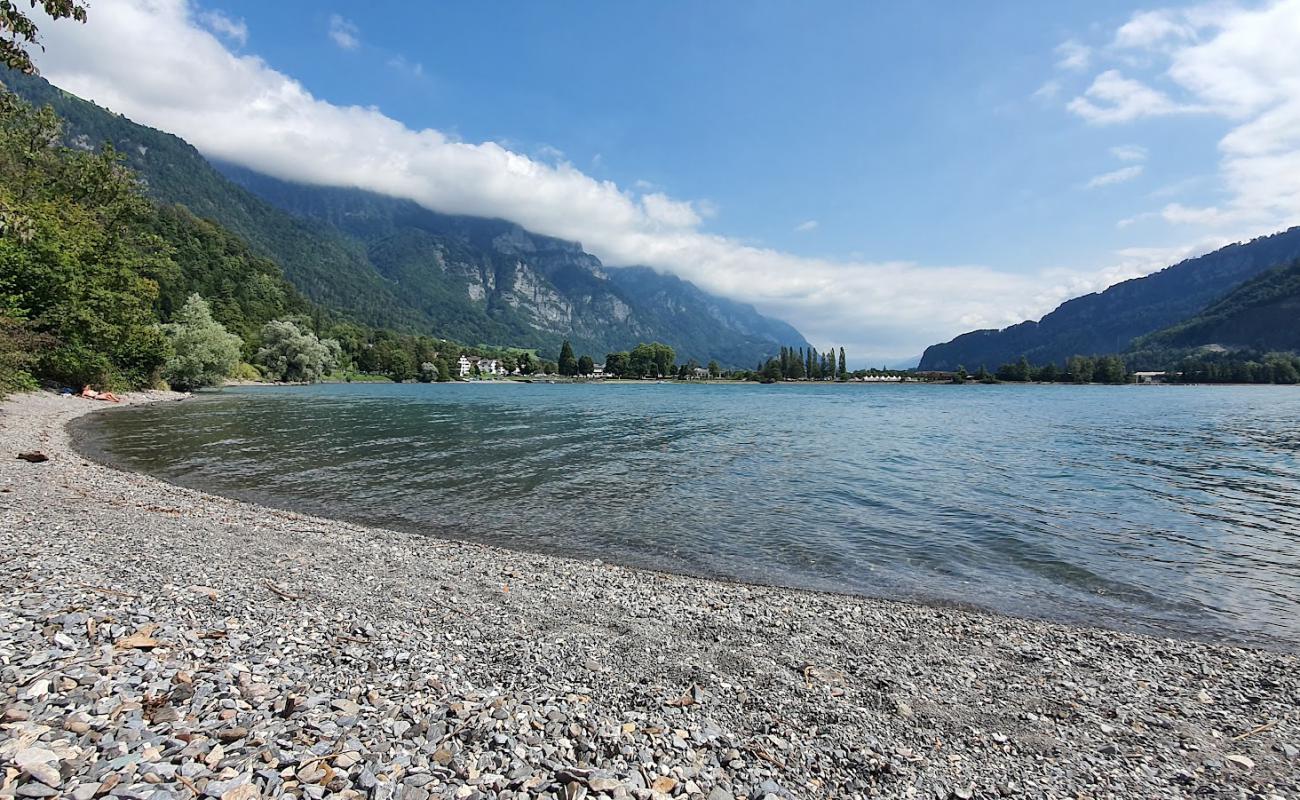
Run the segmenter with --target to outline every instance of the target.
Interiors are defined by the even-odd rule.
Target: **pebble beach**
[[[117,408],[89,400],[32,392],[0,405],[0,797],[141,798],[489,798],[757,800],[761,798],[1300,798],[1300,655],[1145,636],[948,608],[705,580],[368,528],[213,496],[89,461],[77,451],[66,425],[87,413]],[[181,394],[130,394],[125,403],[182,401]]]

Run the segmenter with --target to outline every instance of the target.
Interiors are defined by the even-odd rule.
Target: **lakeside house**
[[[1170,377],[1169,373],[1162,371],[1149,371],[1145,372],[1137,372],[1133,373],[1135,383],[1142,384],[1160,384],[1167,383]]]
[[[590,377],[594,379],[602,379],[606,377],[604,364],[594,365],[594,366]]]
[[[480,375],[489,376],[505,375],[506,371],[502,368],[498,360],[462,354],[457,362],[457,371],[458,377],[464,378],[473,374],[476,366]]]

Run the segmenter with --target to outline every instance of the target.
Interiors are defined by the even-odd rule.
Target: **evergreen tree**
[[[838,378],[842,381],[847,380],[848,376],[848,372],[846,362],[846,356],[844,347],[839,347],[838,372]]]
[[[560,353],[558,363],[559,374],[565,376],[573,376],[578,374],[578,364],[570,343],[567,339],[563,341]]]
[[[588,376],[592,374],[594,370],[594,363],[592,359],[589,355],[584,355],[578,359],[577,368],[579,375]]]
[[[790,353],[789,368],[786,374],[786,378],[794,380],[803,380],[806,376],[804,364],[804,359],[802,349],[796,351],[795,348],[790,348]]]
[[[808,380],[814,380],[814,368],[815,350],[810,346],[807,352],[806,357],[805,373]]]

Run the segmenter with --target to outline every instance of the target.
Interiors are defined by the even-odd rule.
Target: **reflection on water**
[[[1013,613],[1244,642],[1300,645],[1300,391],[1285,387],[1145,387],[351,385],[233,390],[186,403],[131,409],[86,422],[78,435],[124,465],[209,491],[378,525],[527,549],[749,581],[887,596],[961,602]]]

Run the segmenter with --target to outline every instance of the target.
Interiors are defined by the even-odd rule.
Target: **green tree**
[[[1094,376],[1094,364],[1093,359],[1083,356],[1076,355],[1067,360],[1067,370],[1073,383],[1078,384],[1083,384],[1092,383]]]
[[[606,353],[604,368],[606,376],[618,378],[624,377],[628,372],[628,365],[630,354],[626,352]]]
[[[711,379],[717,379],[721,377],[721,368],[716,360],[711,360],[708,365],[709,375]]]
[[[451,379],[451,372],[447,357],[441,357],[437,362],[437,382],[449,382]]]
[[[965,384],[969,378],[969,374],[964,366],[959,365],[953,377],[953,383]]]
[[[789,348],[788,365],[785,374],[788,379],[793,380],[802,380],[806,377],[805,362],[805,358],[802,349]]]
[[[23,320],[24,330],[50,343],[33,365],[34,375],[76,386],[87,383],[127,387],[146,385],[156,380],[167,353],[155,306],[159,282],[173,280],[178,273],[164,243],[145,228],[152,210],[133,174],[124,168],[117,153],[110,148],[95,152],[57,146],[62,125],[49,109],[36,110],[9,97],[0,106],[0,303],[8,317]]]
[[[594,371],[594,361],[590,356],[585,354],[578,359],[577,368],[577,374],[584,376],[590,376]]]
[[[670,346],[658,342],[638,344],[630,353],[628,359],[628,370],[634,377],[651,377],[658,378],[674,374],[675,352]]]
[[[848,376],[848,372],[846,364],[846,356],[844,347],[839,347],[838,368],[838,378],[841,382],[847,380]]]
[[[578,365],[572,348],[570,343],[566,338],[562,345],[558,361],[558,366],[559,374],[566,376],[573,376],[578,374]]]
[[[35,74],[37,70],[31,60],[28,50],[30,46],[42,47],[39,43],[39,31],[29,15],[21,11],[22,0],[0,0],[0,60],[8,67],[26,74]],[[30,7],[34,9],[39,6],[53,20],[69,18],[84,23],[87,18],[86,4],[72,0],[30,0]]]
[[[1111,355],[1097,359],[1093,379],[1098,382],[1112,384],[1119,384],[1127,382],[1128,374],[1124,361],[1117,356]]]
[[[209,304],[197,293],[191,295],[172,321],[163,327],[171,352],[164,365],[163,376],[175,389],[192,390],[215,385],[231,374],[240,361],[242,341],[237,335],[230,333],[213,318]]]
[[[254,359],[272,380],[291,382],[315,382],[330,372],[335,366],[341,353],[338,343],[332,339],[320,340],[311,331],[303,331],[294,321],[278,320],[266,323],[261,332],[261,345]]]
[[[527,352],[522,352],[518,358],[518,364],[521,374],[526,375],[533,375],[537,370],[537,365],[531,353]]]

